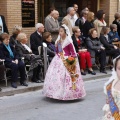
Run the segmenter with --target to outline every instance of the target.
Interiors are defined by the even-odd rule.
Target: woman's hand
[[[16,58],[15,63],[18,64],[18,60]]]

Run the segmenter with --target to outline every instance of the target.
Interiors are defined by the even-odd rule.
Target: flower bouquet
[[[66,59],[66,62],[71,65],[73,65],[75,62],[75,58],[70,56]]]

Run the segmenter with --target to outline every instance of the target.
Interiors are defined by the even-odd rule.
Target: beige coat
[[[95,28],[97,29],[98,35],[98,39],[100,36],[100,32],[101,34],[102,27],[107,25],[105,21],[103,21],[103,24],[100,20],[96,19],[94,22]]]
[[[71,36],[72,36],[73,32],[72,31],[72,25],[70,21],[68,16],[65,16],[62,21],[62,24],[64,24],[69,28]]]

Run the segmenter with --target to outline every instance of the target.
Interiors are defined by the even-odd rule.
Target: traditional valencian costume
[[[65,40],[61,40],[60,36],[58,36],[58,38],[56,41],[56,46],[57,51],[56,55],[53,59],[47,71],[44,84],[43,90],[43,94],[48,97],[51,98],[62,100],[73,100],[83,98],[86,94],[84,87],[82,78],[80,73],[80,68],[74,46],[73,45],[69,30],[67,26],[65,25],[63,25],[61,26],[65,28],[67,34]]]
[[[117,74],[114,68],[112,74],[112,75],[110,79],[106,84],[105,82],[104,91],[107,96],[107,101],[103,108],[103,110],[105,113],[105,114],[102,120],[120,120],[120,91],[116,90],[114,87],[118,80],[119,80],[117,76]],[[113,61],[113,64],[115,64],[116,60],[115,58]],[[119,55],[118,57],[120,57]]]

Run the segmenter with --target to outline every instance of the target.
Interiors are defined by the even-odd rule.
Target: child
[[[113,60],[114,69],[113,70],[112,76],[108,82],[106,83],[105,84],[104,91],[107,96],[106,103],[103,108],[104,114],[104,116],[102,120],[120,120],[120,111],[119,113],[120,109],[120,85],[119,87],[120,83],[120,56],[119,56]]]
[[[109,35],[110,39],[110,43],[114,42],[118,42],[120,39],[120,38],[117,31],[117,25],[115,24],[111,24],[110,26],[110,30],[111,30],[108,35]]]

